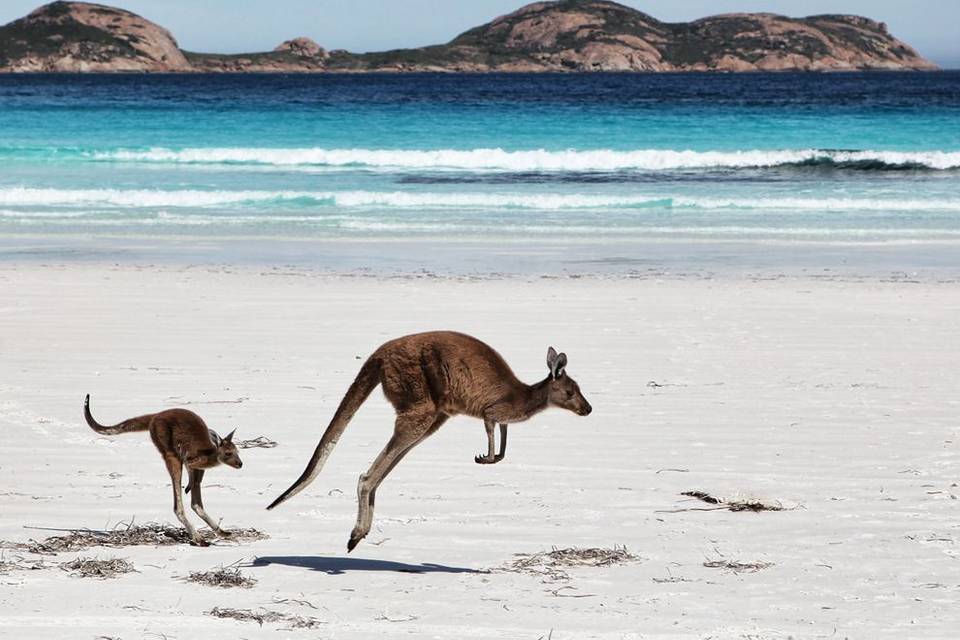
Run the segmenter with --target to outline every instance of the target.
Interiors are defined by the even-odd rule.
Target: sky
[[[309,36],[327,49],[341,48],[357,52],[445,43],[459,33],[524,5],[525,0],[103,0],[102,4],[112,4],[140,14],[172,31],[183,49],[205,52],[232,53],[270,50],[282,41],[298,36]],[[864,15],[887,23],[892,34],[918,49],[921,54],[946,68],[960,68],[960,37],[956,26],[960,24],[960,0],[738,0],[619,0],[664,21],[686,21],[720,13],[740,11],[765,11],[797,16],[825,13],[850,13]],[[43,3],[37,0],[0,0],[0,24],[19,18]]]

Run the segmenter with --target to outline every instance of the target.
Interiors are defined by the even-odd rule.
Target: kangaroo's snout
[[[589,415],[592,411],[592,407],[589,403],[585,402],[583,407],[576,413],[581,416],[585,416]]]

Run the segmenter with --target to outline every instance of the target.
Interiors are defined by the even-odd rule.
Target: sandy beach
[[[304,269],[10,264],[0,265],[0,539],[7,541],[0,578],[0,637],[274,638],[295,619],[262,623],[213,618],[215,606],[301,617],[316,626],[283,632],[283,637],[596,638],[954,638],[960,625],[960,505],[958,376],[960,292],[955,282],[877,278],[471,278],[331,276]],[[494,345],[525,382],[543,378],[548,345],[561,349],[595,412],[585,419],[555,409],[512,429],[506,460],[494,466],[473,463],[486,442],[480,421],[457,417],[403,461],[380,489],[372,534],[349,556],[345,544],[356,513],[356,480],[390,436],[393,411],[377,391],[357,414],[320,477],[309,489],[273,512],[263,508],[298,476],[363,358],[388,338],[430,329],[457,329]],[[145,433],[101,438],[82,422],[84,393],[103,423],[178,405],[194,410],[222,434],[237,426],[237,439],[268,438],[278,447],[244,449],[244,469],[216,468],[207,474],[205,498],[208,510],[228,528],[254,527],[270,537],[258,542],[107,548],[38,556],[12,546],[78,529],[110,530],[125,523],[173,522],[168,475]],[[520,554],[623,545],[636,560],[615,566],[570,568],[562,575],[507,570]],[[128,560],[137,571],[107,580],[74,577],[57,566],[78,557]],[[224,589],[187,582],[189,573],[231,565],[256,582],[251,588]],[[779,511],[732,511],[722,506],[740,499],[783,508]],[[728,502],[715,505],[680,494],[699,490]]]

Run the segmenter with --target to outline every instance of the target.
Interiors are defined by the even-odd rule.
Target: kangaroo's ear
[[[226,442],[232,442],[233,437],[236,430],[235,428],[234,430],[229,433],[223,440]]]
[[[549,347],[547,355],[547,364],[550,370],[551,377],[558,378],[563,375],[563,371],[567,363],[567,356],[563,353],[558,354],[553,347]]]
[[[565,372],[565,368],[567,364],[567,357],[565,353],[560,353],[557,357],[553,374],[555,378],[559,378],[563,376]]]
[[[551,346],[548,348],[546,362],[552,377],[554,374],[554,370],[555,364],[557,360],[558,355],[555,349]]]

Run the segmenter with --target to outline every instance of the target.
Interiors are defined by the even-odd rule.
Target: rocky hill
[[[563,0],[535,3],[463,33],[446,45],[346,57],[332,60],[332,66],[367,68],[431,69],[478,71],[777,71],[789,70],[824,71],[879,69],[935,69],[934,65],[920,56],[914,49],[890,35],[885,24],[857,16],[829,15],[795,19],[772,14],[724,14],[687,23],[665,23],[632,8],[605,0]]]
[[[0,27],[0,70],[28,72],[163,72],[191,71],[191,66],[172,35],[165,29],[131,12],[107,6],[76,2],[55,2],[42,6],[25,17]]]
[[[459,35],[447,44],[364,54],[325,50],[307,37],[288,40],[270,52],[225,55],[182,52],[170,32],[130,12],[106,6],[77,2],[56,2],[44,6],[25,17],[0,28],[0,71],[282,72],[361,71],[775,71],[936,70],[910,46],[890,35],[885,24],[858,16],[832,15],[793,18],[772,14],[724,14],[686,23],[665,23],[635,9],[604,0],[559,0],[532,4]]]

